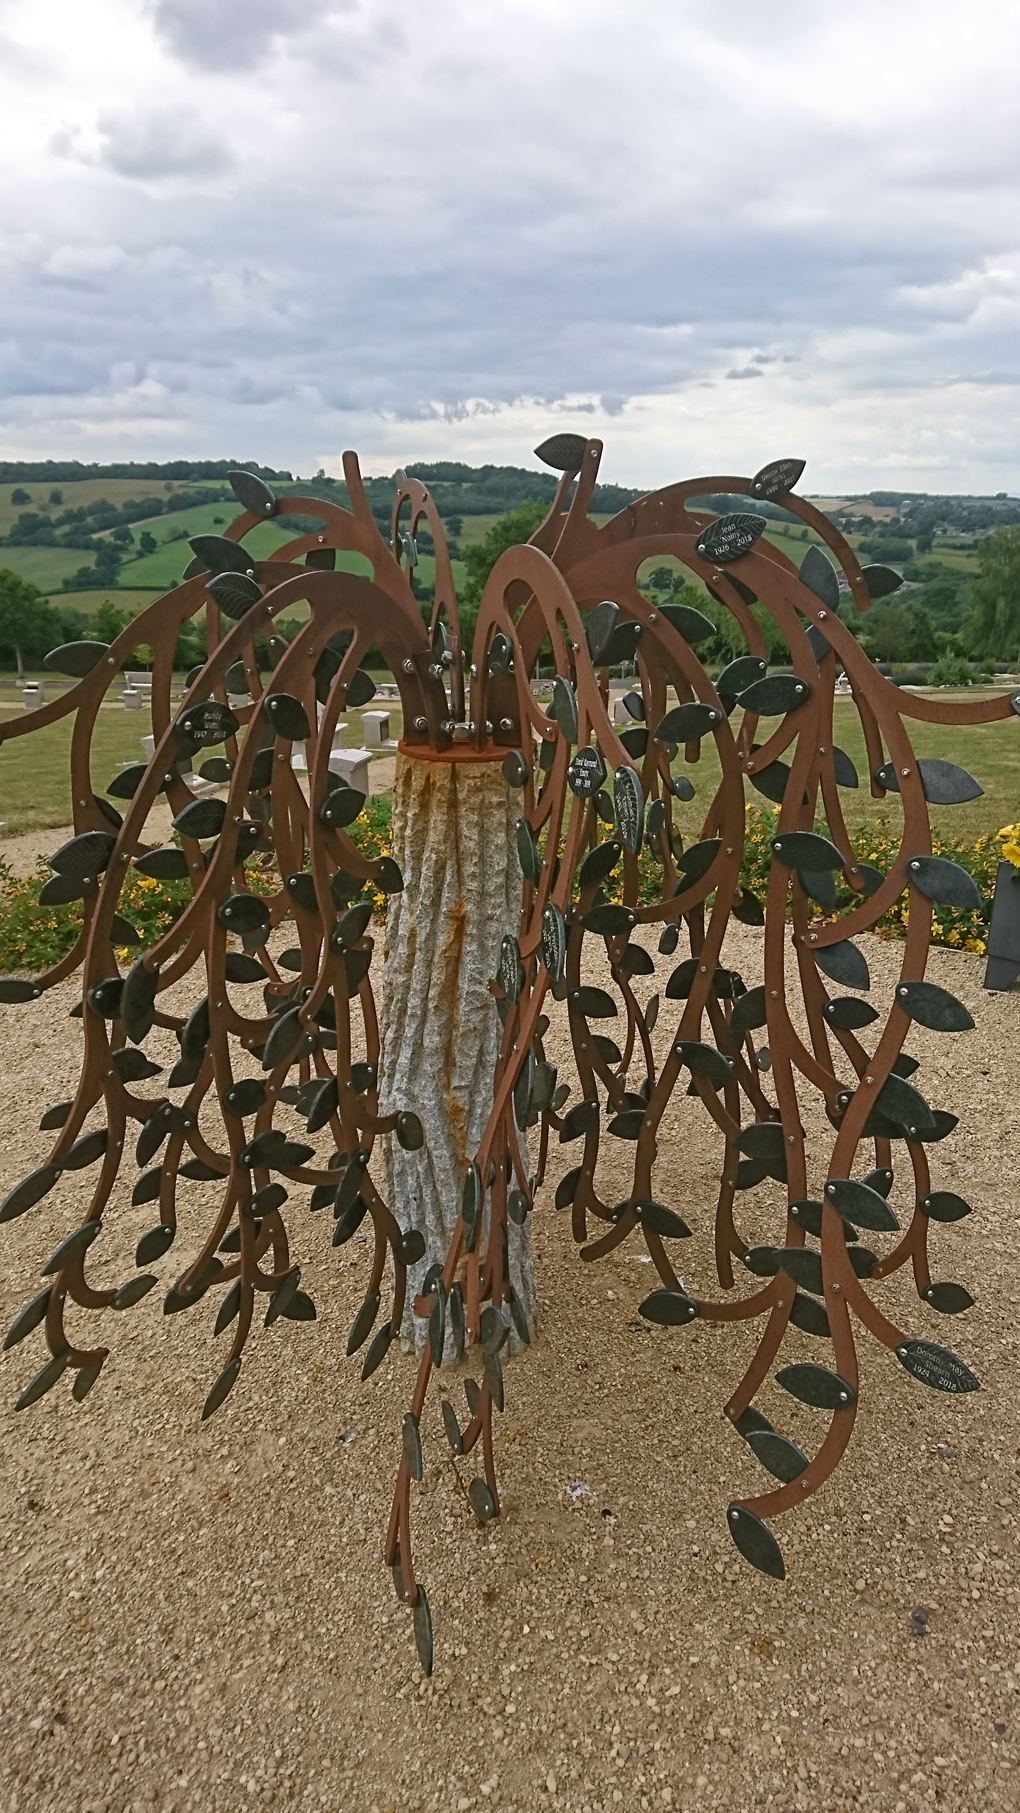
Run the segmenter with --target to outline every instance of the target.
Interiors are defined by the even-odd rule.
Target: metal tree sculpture
[[[927,803],[968,799],[981,789],[958,766],[914,757],[903,718],[973,723],[1020,713],[1020,696],[953,705],[902,693],[873,668],[840,618],[838,568],[858,610],[900,582],[884,568],[863,569],[828,519],[793,493],[803,463],[780,460],[751,478],[703,477],[645,496],[598,529],[587,516],[602,446],[561,434],[538,451],[563,477],[541,529],[498,559],[484,590],[467,674],[440,516],[417,480],[399,484],[389,545],[375,528],[353,454],[343,460],[352,512],[296,495],[279,499],[247,472],[231,481],[245,510],[225,537],[198,537],[189,573],[112,644],[74,643],[49,659],[79,684],[2,732],[5,741],[72,712],[75,836],[52,856],[47,899],[85,901],[85,928],[72,953],[43,976],[0,982],[3,1000],[29,999],[81,967],[85,1050],[77,1096],[42,1117],[59,1131],[49,1160],[7,1194],[0,1221],[21,1216],[68,1172],[102,1161],[87,1216],[44,1265],[45,1285],[7,1332],[10,1348],[43,1322],[50,1356],[17,1400],[27,1407],[71,1369],[78,1400],[95,1384],[109,1351],[65,1330],[65,1309],[127,1308],[158,1282],[146,1272],[109,1292],[88,1284],[86,1261],[137,1122],[135,1202],[158,1201],[158,1220],[136,1251],[146,1267],[174,1244],[178,1176],[222,1180],[222,1198],[200,1254],[169,1288],[164,1311],[185,1310],[224,1286],[214,1327],[235,1332],[202,1414],[215,1412],[236,1381],[260,1292],[267,1323],[315,1315],[290,1256],[281,1177],[334,1209],[337,1246],[368,1217],[376,1241],[369,1291],[350,1332],[349,1354],[369,1341],[387,1288],[389,1313],[368,1344],[362,1377],[376,1369],[405,1316],[409,1267],[418,1281],[412,1308],[428,1325],[408,1412],[385,1553],[429,1670],[432,1618],[412,1561],[410,1484],[423,1473],[420,1420],[435,1365],[474,1348],[482,1373],[467,1379],[467,1426],[443,1397],[446,1434],[456,1455],[482,1450],[469,1498],[481,1522],[499,1514],[491,1412],[504,1406],[501,1348],[530,1329],[507,1259],[546,1172],[549,1141],[582,1142],[580,1161],[555,1188],[589,1261],[639,1232],[662,1280],[641,1311],[664,1325],[764,1319],[756,1353],[724,1408],[776,1485],[726,1510],[732,1540],[752,1565],[781,1579],[782,1553],[765,1520],[806,1500],[834,1468],[852,1435],[860,1386],[855,1330],[862,1324],[921,1382],[949,1393],[975,1390],[977,1379],[952,1352],[895,1327],[868,1288],[909,1262],[920,1298],[947,1314],[971,1304],[961,1285],[931,1282],[929,1224],[966,1216],[968,1203],[931,1185],[927,1148],[956,1125],[908,1080],[918,1065],[901,1050],[911,1022],[953,1033],[973,1024],[960,1002],[924,979],[933,901],[976,905],[971,877],[931,852]],[[379,1194],[376,1140],[420,1151],[425,1134],[413,1100],[379,1107],[387,1081],[370,978],[368,881],[396,897],[406,883],[392,859],[367,860],[347,834],[365,799],[329,769],[334,730],[343,708],[368,701],[374,686],[359,663],[373,642],[397,681],[403,710],[402,761],[501,764],[501,812],[511,791],[523,884],[517,936],[505,936],[490,991],[502,1028],[484,1131],[467,1164],[447,1251],[429,1252],[404,1203]],[[758,1281],[751,1294],[712,1302],[682,1288],[669,1248],[691,1230],[652,1185],[658,1126],[679,1082],[717,1127],[724,1163],[714,1223],[718,1283],[731,1293],[735,1255]],[[137,639],[153,645],[153,759],[121,773],[106,791],[129,801],[123,818],[90,787],[89,744],[101,700]],[[839,800],[858,775],[831,737],[837,658],[854,692],[876,798],[897,790],[904,810],[900,849],[887,875],[854,859]],[[739,624],[748,648],[712,682],[696,652],[714,626],[688,605],[652,606],[637,587],[642,562],[675,555]],[[118,895],[130,865],[191,880],[192,900],[170,931],[121,976]],[[796,1399],[830,1413],[825,1436],[810,1458],[753,1406],[790,1325],[829,1343],[828,1364],[788,1364],[775,1378]],[[879,1018],[857,937],[907,889],[910,909],[900,977],[870,1055],[855,1034]],[[782,502],[830,548],[836,567],[812,544],[799,571],[766,540],[760,514],[707,515],[687,502],[716,491]],[[779,808],[766,901],[740,886],[746,779]],[[685,848],[670,814],[694,789],[674,763],[712,737],[722,771],[698,841]],[[776,1246],[747,1246],[734,1200],[767,1177],[786,1184],[789,1209]],[[180,625],[204,609],[209,657],[170,710],[171,662]],[[581,1095],[572,1107],[543,1046],[553,1001],[565,1002]],[[764,927],[761,979],[750,984],[720,962],[729,918]],[[436,602],[427,628],[408,581],[415,523],[425,517],[436,549]],[[182,1101],[138,1088],[156,1069],[140,1049],[154,1024],[178,1031],[182,1056],[166,1082]],[[662,956],[690,947],[642,1012],[631,983],[655,964],[631,932],[659,924]],[[322,520],[259,564],[243,542],[258,522],[294,513]],[[601,1133],[633,1144],[631,1190],[612,1205],[599,1192]],[[830,1153],[810,1180],[799,1094],[816,1091],[835,1132]],[[633,727],[618,732],[608,714],[608,668],[634,657]],[[146,815],[165,791],[180,845],[149,852],[141,841]],[[203,772],[230,785],[226,800],[194,798],[184,777],[193,756],[226,742]],[[755,601],[769,614],[790,649],[793,671],[768,674]],[[281,977],[266,940],[286,917],[297,921],[296,981]],[[274,853],[280,886],[268,899],[252,889],[245,863],[259,851]],[[638,856],[645,845],[663,872],[659,899],[640,906]],[[530,685],[540,650],[552,653],[553,701],[543,714]],[[194,1001],[185,1018],[160,1010],[163,992],[194,975]],[[310,619],[289,644],[273,633],[274,619],[306,600]],[[664,1058],[657,1068],[651,1035],[661,1008],[677,1014]],[[274,1125],[281,1101],[307,1117],[308,1144]],[[337,549],[366,555],[372,580],[331,569]],[[752,1035],[765,1028],[776,1100],[767,1095]],[[252,643],[267,634],[273,670],[264,687]],[[893,1147],[902,1152],[901,1215],[891,1207]],[[308,797],[291,765],[295,741],[307,747]],[[264,1012],[247,1010],[243,989],[264,983]],[[860,1244],[859,1231],[895,1237],[877,1254]],[[605,957],[605,988],[589,980],[593,952]],[[841,871],[852,902],[838,911],[833,877]],[[623,1013],[618,1042],[592,1027]]]

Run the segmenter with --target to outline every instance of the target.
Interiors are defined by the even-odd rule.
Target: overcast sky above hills
[[[987,0],[967,11],[944,0],[855,0],[852,6],[673,0],[431,0],[416,8],[379,0],[0,0],[0,450],[6,457],[169,458],[191,455],[253,457],[307,474],[355,445],[369,474],[426,456],[530,463],[535,441],[565,426],[605,438],[604,478],[646,485],[693,473],[747,473],[780,454],[808,458],[804,489],[1019,490],[1017,386],[1020,379],[1020,14],[1013,0]]]

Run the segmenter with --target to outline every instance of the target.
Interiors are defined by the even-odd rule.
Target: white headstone
[[[367,797],[369,793],[369,770],[371,759],[371,751],[366,748],[350,748],[341,750],[334,749],[330,756],[329,765],[330,771],[337,774],[356,790],[361,792]]]
[[[363,733],[366,745],[370,748],[383,746],[389,738],[389,713],[381,710],[363,711],[362,718]]]

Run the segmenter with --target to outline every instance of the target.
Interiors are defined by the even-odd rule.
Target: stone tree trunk
[[[403,1229],[418,1228],[426,1239],[426,1256],[408,1270],[408,1301],[402,1331],[405,1343],[422,1346],[426,1326],[409,1307],[429,1266],[444,1260],[459,1217],[466,1168],[477,1148],[492,1107],[494,1071],[500,1043],[500,1023],[488,984],[497,972],[502,937],[519,929],[521,878],[510,792],[497,761],[423,759],[397,754],[392,804],[392,853],[404,876],[404,891],[390,898],[380,1012],[382,1113],[413,1105],[423,1124],[426,1142],[420,1150],[406,1151],[393,1139],[385,1141],[385,1194]],[[530,1320],[534,1310],[534,1287],[528,1227],[508,1226],[510,1277]]]

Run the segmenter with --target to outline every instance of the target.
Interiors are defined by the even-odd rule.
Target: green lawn
[[[10,570],[39,588],[41,592],[62,595],[62,581],[73,574],[83,565],[91,565],[94,557],[86,550],[55,547],[19,546],[0,546],[0,567]]]
[[[918,756],[938,757],[958,763],[985,789],[982,797],[958,806],[929,807],[933,832],[973,840],[1020,818],[1020,720],[1012,716],[1007,720],[974,726],[942,726],[906,719],[906,731]],[[839,789],[847,829],[883,818],[891,832],[902,823],[899,795],[887,794],[884,800],[875,800],[870,793],[864,744],[856,711],[850,699],[835,700],[834,733],[836,743],[852,758],[861,781],[857,790]],[[696,800],[680,805],[676,817],[685,836],[696,836],[721,775],[713,741],[705,738],[701,762],[687,767],[681,757],[674,765],[674,772],[685,772],[696,786]],[[762,796],[748,786],[748,801],[763,805]],[[976,689],[948,697],[981,696]],[[764,730],[775,727],[770,719]]]
[[[73,715],[22,738],[0,745],[0,819],[6,820],[10,835],[35,828],[65,826],[71,822],[71,799],[69,767]],[[146,710],[126,711],[118,704],[101,708],[94,735],[92,771],[93,788],[100,793],[116,773],[127,764],[144,759],[140,738],[152,732],[150,715]],[[0,706],[0,724],[23,715],[23,711]]]

